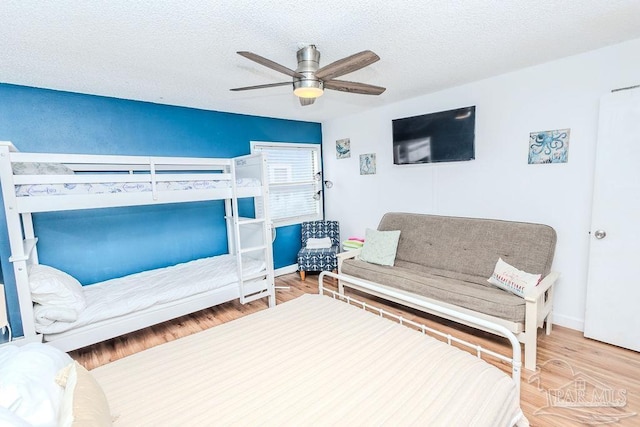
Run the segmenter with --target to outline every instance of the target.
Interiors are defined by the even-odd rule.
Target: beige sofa
[[[546,334],[551,333],[553,286],[558,276],[551,268],[556,244],[556,234],[553,228],[545,225],[519,222],[403,213],[386,213],[378,226],[378,231],[401,230],[394,266],[385,266],[369,263],[358,259],[359,250],[345,252],[338,255],[338,269],[340,274],[372,282],[411,294],[427,301],[504,325],[516,335],[525,348],[525,369],[536,370],[536,354],[537,330],[546,322]],[[527,273],[542,274],[543,279],[535,289],[523,298],[491,285],[487,280],[492,274],[499,258]],[[344,287],[359,288],[345,280],[340,282],[340,292],[344,292]]]

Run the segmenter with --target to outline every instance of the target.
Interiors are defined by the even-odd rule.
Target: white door
[[[607,95],[601,101],[591,228],[588,282],[584,336],[640,352],[640,87]]]

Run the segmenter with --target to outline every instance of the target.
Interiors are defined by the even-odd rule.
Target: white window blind
[[[314,179],[315,175],[320,171],[320,146],[315,144],[275,143],[267,142],[251,142],[251,152],[262,152],[266,154],[268,170],[270,195],[269,202],[270,215],[273,222],[278,226],[289,225],[322,218],[322,200],[315,200],[314,196],[320,188],[320,182]]]

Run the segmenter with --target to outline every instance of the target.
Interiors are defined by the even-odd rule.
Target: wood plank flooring
[[[607,421],[622,426],[640,426],[640,354],[635,352],[584,338],[581,332],[556,326],[548,337],[539,329],[538,365],[541,369],[536,373],[523,369],[521,385],[522,389],[522,408],[532,426],[567,426],[603,424]],[[192,334],[266,308],[266,302],[256,301],[244,306],[234,301],[72,352],[71,357],[90,369],[171,340]],[[451,333],[500,353],[507,353],[509,348],[506,340],[449,322],[445,322],[425,314],[362,295],[357,297],[446,333]],[[277,302],[282,303],[307,293],[317,293],[317,275],[309,275],[305,281],[301,281],[296,273],[276,278],[276,285],[290,288],[277,290]],[[557,395],[560,401],[574,403],[573,407],[548,406]],[[509,373],[509,367],[500,362],[487,360]],[[590,403],[594,402],[594,397],[601,407],[586,407]],[[620,404],[616,409],[612,404]]]

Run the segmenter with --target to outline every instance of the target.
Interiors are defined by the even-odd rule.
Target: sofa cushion
[[[394,267],[377,265],[354,259],[347,259],[342,263],[341,273],[413,293],[419,295],[518,323],[523,323],[525,316],[525,301],[520,297],[492,286],[486,282],[487,278],[463,273],[459,273],[426,267],[421,265],[404,261],[397,261]]]
[[[545,225],[501,220],[468,218],[402,213],[386,213],[377,228],[382,231],[391,230],[401,230],[396,259],[396,265],[400,260],[436,269],[483,277],[485,282],[492,274],[498,258],[521,270],[545,276],[550,272],[556,241],[556,234],[553,228]]]

